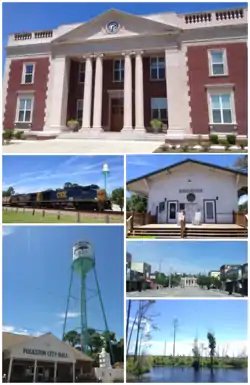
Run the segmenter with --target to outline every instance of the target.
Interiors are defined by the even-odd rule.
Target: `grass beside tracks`
[[[80,215],[80,221],[78,222],[77,217],[77,213],[73,212],[69,214],[65,213],[61,213],[60,217],[55,213],[46,212],[44,217],[41,211],[36,211],[34,215],[33,215],[32,211],[27,211],[23,212],[21,211],[17,212],[7,210],[9,211],[3,211],[3,223],[77,223],[123,223],[123,216],[114,215],[110,214],[104,215],[99,215],[95,213],[91,213],[87,214],[85,213]],[[107,215],[110,218],[107,222]]]

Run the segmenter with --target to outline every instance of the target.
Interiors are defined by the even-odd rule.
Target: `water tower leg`
[[[99,299],[103,315],[105,326],[106,331],[108,334],[108,339],[110,350],[111,359],[113,364],[114,364],[114,357],[112,349],[112,347],[110,339],[109,330],[106,315],[103,303],[100,289],[97,275],[95,266],[94,269],[94,274],[96,282],[98,294]]]
[[[81,276],[81,349],[83,353],[87,354],[89,349],[88,348],[88,338],[87,321],[87,317],[86,298],[86,276],[82,271]]]
[[[66,329],[67,318],[69,305],[71,293],[71,289],[73,278],[73,276],[74,270],[72,266],[71,271],[70,282],[69,286],[69,290],[67,300],[65,316],[63,330],[63,334],[62,339],[63,341],[64,337]]]

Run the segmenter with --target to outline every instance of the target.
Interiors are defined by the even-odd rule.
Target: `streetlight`
[[[107,163],[104,163],[102,169],[102,173],[104,177],[104,186],[106,192],[107,190],[107,177],[110,173],[109,167]]]

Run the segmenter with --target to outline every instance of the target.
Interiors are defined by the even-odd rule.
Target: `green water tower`
[[[73,279],[76,274],[80,276],[80,327],[76,328],[80,330],[80,337],[81,351],[86,354],[90,353],[89,352],[88,339],[89,341],[87,318],[87,307],[86,284],[86,278],[89,273],[93,270],[96,288],[96,294],[99,300],[101,311],[101,315],[97,314],[97,317],[103,316],[105,327],[105,331],[108,332],[109,331],[104,307],[97,275],[95,265],[95,254],[93,246],[89,242],[81,241],[76,243],[73,247],[73,258],[71,266],[71,272],[69,288],[63,330],[63,338],[64,338],[66,330],[67,321],[70,302],[70,298],[74,298],[73,297],[71,292],[72,288]]]

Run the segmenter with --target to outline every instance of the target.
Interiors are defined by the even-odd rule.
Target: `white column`
[[[103,85],[103,55],[99,55],[96,59],[95,79],[94,94],[94,109],[93,124],[93,128],[98,129],[102,128],[102,105]]]
[[[168,112],[168,126],[167,136],[179,137],[182,135],[191,133],[191,121],[190,114],[191,110],[189,104],[189,94],[188,75],[187,60],[186,49],[183,45],[181,48],[177,47],[168,49],[165,52],[166,85],[167,92]]]
[[[54,365],[54,382],[56,382],[57,376],[57,362],[55,362]]]
[[[73,364],[72,370],[73,368],[72,372],[73,378],[73,383],[75,383],[75,363],[73,363]]]
[[[10,382],[12,370],[13,359],[11,356],[8,369],[7,382]]]
[[[4,121],[5,110],[7,98],[8,90],[8,86],[10,74],[11,64],[12,59],[7,57],[6,56],[4,68],[4,73],[2,89],[2,120]]]
[[[142,51],[136,53],[135,64],[135,128],[138,129],[144,129],[144,101],[143,80],[143,58],[142,56],[143,52]]]
[[[123,130],[127,130],[125,129],[131,130],[132,128],[132,68],[131,55],[127,53],[126,53],[122,55],[126,56],[125,57],[124,70],[124,125]]]
[[[34,384],[36,382],[36,378],[37,364],[37,360],[35,360],[34,365],[33,381]]]
[[[85,80],[84,85],[83,106],[83,114],[82,125],[82,129],[90,128],[91,120],[91,109],[92,89],[92,75],[93,69],[92,64],[92,60],[91,56],[86,58],[85,67]]]
[[[49,75],[47,94],[45,116],[45,130],[54,131],[58,131],[62,128],[66,126],[68,94],[69,67],[69,59],[65,57],[61,57],[51,58],[50,70]]]

